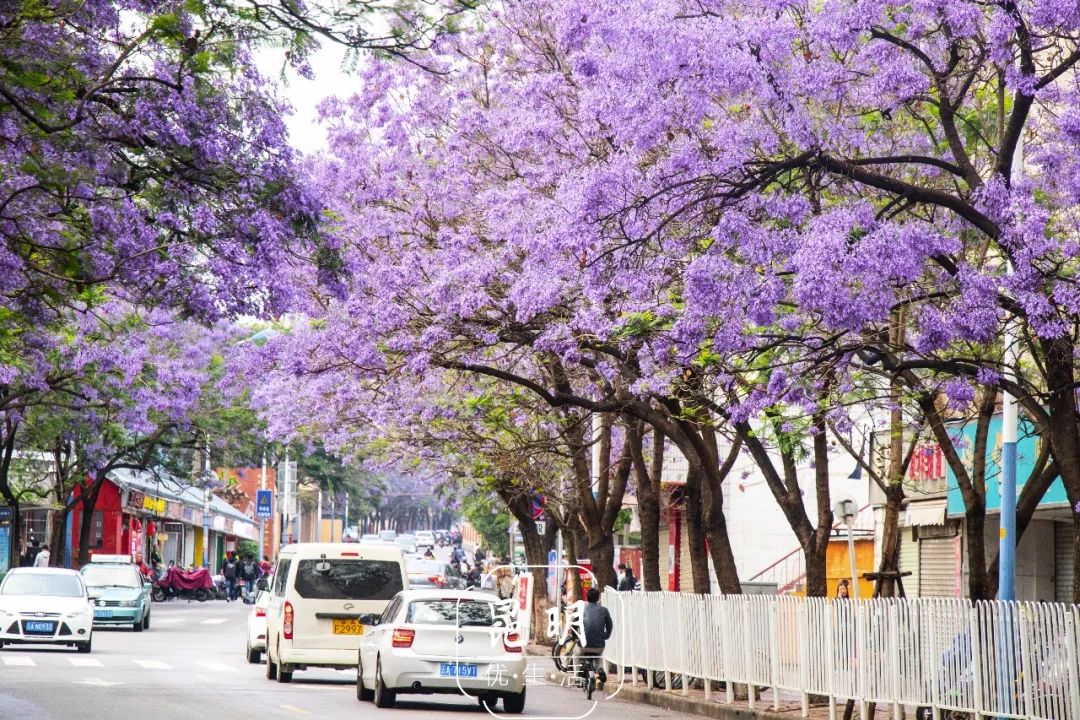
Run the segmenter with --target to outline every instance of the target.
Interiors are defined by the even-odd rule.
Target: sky
[[[310,64],[314,72],[314,80],[302,78],[292,68],[286,68],[282,77],[284,50],[273,48],[263,49],[255,57],[261,71],[266,77],[277,79],[282,94],[293,105],[294,113],[286,119],[292,145],[308,155],[326,148],[326,135],[316,122],[317,106],[322,99],[331,95],[348,96],[357,83],[356,77],[341,70],[346,48],[328,41],[311,57]]]

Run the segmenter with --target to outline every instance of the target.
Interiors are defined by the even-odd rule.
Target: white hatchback
[[[270,602],[270,593],[268,589],[262,588],[257,591],[253,606],[247,620],[247,632],[246,657],[250,664],[259,664],[262,654],[266,649],[267,620],[266,615]]]
[[[80,574],[75,570],[44,567],[29,567],[9,570],[0,586],[0,646],[11,644],[42,644],[75,646],[82,654],[91,652],[92,642],[93,606]]]
[[[398,594],[380,617],[365,617],[364,622],[375,626],[366,631],[361,642],[357,673],[357,697],[361,700],[373,700],[378,707],[392,707],[398,694],[463,694],[476,697],[491,710],[501,698],[505,713],[519,714],[524,710],[526,663],[521,639],[506,625],[500,601],[494,596],[459,590],[407,590]]]

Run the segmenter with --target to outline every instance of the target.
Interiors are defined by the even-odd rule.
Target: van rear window
[[[306,599],[389,600],[403,589],[400,564],[392,561],[353,559],[329,559],[325,561],[329,566],[328,572],[318,572],[317,567],[322,560],[299,560],[294,586],[299,596]]]

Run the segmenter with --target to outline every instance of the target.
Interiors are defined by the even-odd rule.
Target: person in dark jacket
[[[222,567],[222,575],[225,581],[226,593],[226,601],[229,602],[236,599],[237,589],[237,582],[239,575],[239,566],[234,556],[230,552],[226,557],[225,561]]]
[[[617,586],[617,591],[633,591],[636,586],[636,579],[632,572],[632,568],[629,565],[621,564],[618,567],[620,574]]]
[[[586,603],[582,611],[582,625],[585,643],[583,647],[579,647],[578,652],[579,658],[595,658],[603,655],[606,644],[606,640],[610,638],[613,631],[613,621],[608,610],[599,604],[601,594],[598,588],[590,587],[586,594]],[[597,675],[601,692],[607,676],[602,663],[597,663]],[[584,678],[585,666],[584,662],[579,662],[579,672]]]
[[[252,595],[254,591],[255,583],[258,578],[263,575],[253,556],[247,554],[239,566],[238,579],[243,585],[246,595]]]

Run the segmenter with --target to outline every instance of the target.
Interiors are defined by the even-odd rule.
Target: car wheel
[[[133,623],[132,628],[133,632],[142,632],[143,628],[143,621],[140,619]]]
[[[92,649],[92,636],[85,642],[77,644],[77,652],[85,654],[91,653]]]
[[[357,700],[368,702],[373,701],[375,696],[374,691],[365,687],[363,680],[362,665],[358,663],[357,670],[356,690]]]
[[[526,690],[523,688],[520,694],[508,695],[503,698],[503,708],[505,713],[510,714],[519,714],[523,712],[525,706]]]
[[[293,671],[284,669],[288,666],[279,662],[277,669],[277,679],[279,683],[287,684],[292,682],[293,676]]]
[[[482,695],[478,697],[479,706],[492,713],[496,712],[496,708],[498,700],[498,696],[486,695]]]
[[[248,645],[246,650],[246,654],[247,660],[250,664],[259,664],[261,657],[261,651],[255,650]]]
[[[381,660],[377,660],[375,675],[374,702],[377,708],[389,708],[394,705],[396,698],[396,693],[385,686],[381,669]]]
[[[269,644],[267,650],[266,673],[266,678],[272,681],[277,679],[277,667],[273,660],[272,656],[269,650]]]
[[[142,622],[142,626],[144,630],[148,630],[150,627],[150,614],[148,611]]]

